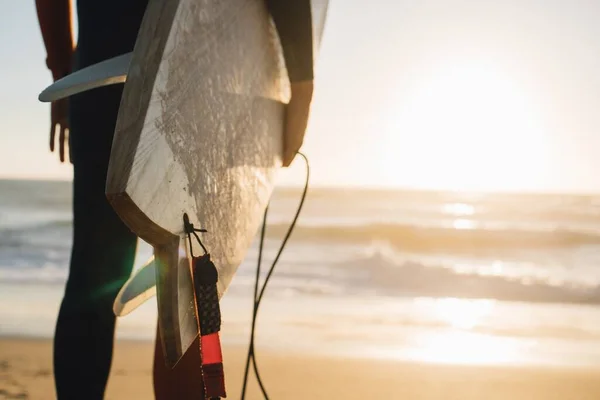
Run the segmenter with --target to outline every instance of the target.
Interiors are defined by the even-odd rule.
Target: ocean
[[[491,194],[317,188],[310,191],[298,225],[282,257],[263,300],[257,327],[257,348],[284,348],[288,351],[327,353],[333,355],[448,364],[600,366],[600,196]],[[70,182],[0,181],[0,335],[51,337],[67,275],[71,241],[71,189]],[[224,343],[247,344],[252,306],[251,295],[257,256],[256,239],[222,301]],[[264,265],[269,266],[295,211],[301,192],[293,189],[277,189],[271,201]],[[117,338],[152,340],[156,324],[156,302],[154,298],[129,315],[118,320]],[[139,268],[152,254],[150,246],[140,241],[135,268]]]

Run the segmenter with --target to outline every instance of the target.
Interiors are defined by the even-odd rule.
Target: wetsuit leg
[[[54,346],[54,366],[57,395],[58,399],[103,399],[112,359],[115,318],[112,309],[114,298],[131,273],[136,250],[137,238],[123,223],[113,210],[105,196],[105,187],[108,163],[122,89],[122,85],[93,90],[74,97],[71,102],[71,150],[74,166],[73,197],[73,243],[69,275],[56,327]]]

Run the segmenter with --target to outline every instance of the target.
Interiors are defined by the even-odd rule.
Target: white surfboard
[[[150,0],[132,54],[121,56],[73,74],[49,87],[39,98],[50,101],[107,84],[125,82],[109,166],[106,194],[113,207],[125,223],[141,238],[154,247],[155,260],[130,279],[115,302],[115,313],[126,315],[153,295],[149,274],[154,270],[159,317],[159,328],[166,360],[171,366],[177,362],[198,334],[195,319],[188,247],[183,224],[183,215],[187,213],[194,226],[209,230],[201,236],[219,272],[218,290],[222,297],[242,261],[257,230],[273,189],[276,170],[281,164],[284,107],[289,98],[289,83],[278,37],[263,0]],[[321,37],[327,0],[315,0],[313,4],[316,50]],[[201,249],[194,244],[193,254],[201,254]]]

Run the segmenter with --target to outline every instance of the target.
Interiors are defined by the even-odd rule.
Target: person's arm
[[[36,0],[36,6],[39,23],[47,55],[46,64],[52,73],[54,79],[56,80],[70,73],[74,45],[73,38],[72,9],[72,0]]]
[[[313,53],[313,40],[312,17],[310,0],[267,0],[266,2],[278,32],[291,85],[291,98],[286,110],[286,117],[284,138],[283,161],[284,166],[289,166],[302,145],[308,121],[313,92],[313,70],[314,66]]]
[[[275,24],[281,43],[284,55],[286,65],[291,83],[295,83],[313,80],[313,45],[312,16],[310,0],[267,0],[267,6]]]
[[[54,82],[70,73],[74,46],[72,20],[72,0],[36,0],[37,15],[47,55],[46,65],[50,69]],[[62,163],[65,157],[66,132],[69,128],[68,123],[68,112],[67,99],[51,103],[51,116],[50,149],[53,153],[55,146],[55,132],[59,130],[59,158]]]

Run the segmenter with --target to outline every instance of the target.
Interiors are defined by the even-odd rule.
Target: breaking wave
[[[530,229],[500,228],[496,229],[478,228],[458,229],[454,227],[433,226],[429,227],[405,224],[392,224],[379,223],[373,224],[342,226],[297,226],[293,235],[295,240],[325,241],[359,243],[368,243],[374,241],[383,241],[401,250],[419,252],[442,251],[462,252],[475,250],[524,249],[539,249],[572,247],[581,245],[600,244],[600,234],[568,229]],[[269,225],[268,234],[272,237],[282,236],[287,228],[286,224]]]

